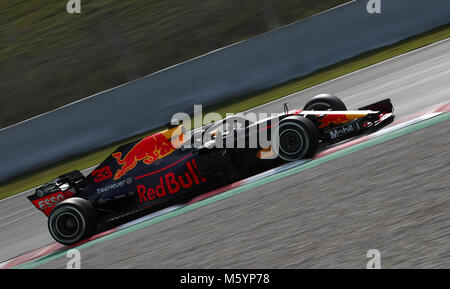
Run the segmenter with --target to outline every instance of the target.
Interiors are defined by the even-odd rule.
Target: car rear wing
[[[54,180],[36,189],[34,194],[27,197],[30,201],[37,209],[41,211],[48,217],[50,213],[56,205],[64,200],[73,196],[77,191],[84,181],[85,177],[78,171],[74,171],[61,176]]]
[[[41,211],[48,217],[55,206],[59,203],[69,198],[76,193],[70,190],[64,191],[58,190],[60,191],[53,192],[45,195],[41,197],[39,197],[37,193],[34,194],[27,197],[36,208]]]

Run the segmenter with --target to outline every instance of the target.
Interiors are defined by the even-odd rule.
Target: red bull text
[[[137,190],[139,198],[140,203],[148,202],[154,200],[158,198],[162,198],[176,193],[183,189],[188,189],[192,187],[200,184],[206,182],[206,178],[202,177],[199,172],[194,159],[187,162],[186,167],[184,174],[180,175],[175,175],[172,171],[164,175],[159,177],[159,184],[153,187],[148,188],[144,185],[137,185]]]

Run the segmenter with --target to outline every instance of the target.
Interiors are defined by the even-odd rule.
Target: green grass
[[[450,37],[450,24],[411,38],[390,46],[378,49],[320,70],[305,77],[299,78],[267,90],[257,93],[248,96],[239,101],[224,103],[219,106],[209,108],[208,111],[214,111],[219,113],[223,116],[228,112],[239,112],[313,86],[374,64],[405,53]],[[18,177],[0,186],[0,199],[13,195],[46,182],[66,172],[76,169],[84,169],[96,165],[102,161],[119,145],[141,137],[152,132],[148,133],[124,140],[118,143],[100,149],[83,156],[78,156],[42,170]]]
[[[139,1],[109,0],[81,0],[81,14],[70,15],[66,11],[67,0],[0,0],[0,127],[5,127],[75,101],[219,48],[260,34],[275,28],[312,15],[348,1],[344,0],[256,0],[252,1],[230,0],[151,0]]]

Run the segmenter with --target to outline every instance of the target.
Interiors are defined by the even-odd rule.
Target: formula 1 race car
[[[181,125],[175,125],[166,130],[129,143],[121,146],[99,165],[86,177],[78,171],[66,174],[36,189],[35,193],[27,198],[48,217],[48,229],[53,238],[59,243],[68,245],[76,243],[108,227],[176,204],[185,203],[199,195],[275,167],[284,163],[312,157],[320,150],[339,142],[364,134],[370,133],[392,122],[394,117],[390,99],[386,99],[353,111],[348,111],[344,103],[335,96],[324,94],[313,98],[300,110],[289,111],[285,103],[284,113],[257,121],[251,121],[245,118],[236,125],[230,123],[228,118],[192,131],[189,136]],[[259,140],[263,135],[268,139],[266,145],[252,141]],[[194,143],[207,139],[198,145]]]

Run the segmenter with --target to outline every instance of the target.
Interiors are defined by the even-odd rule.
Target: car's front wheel
[[[96,212],[93,206],[86,200],[81,198],[74,197],[63,201],[57,205],[55,207],[50,214],[48,220],[48,226],[51,236],[58,242],[65,245],[72,245],[90,236],[95,232],[97,225],[96,216]]]
[[[293,161],[312,156],[316,151],[318,146],[318,129],[312,121],[304,117],[298,116],[290,116],[281,121],[277,129],[277,138],[274,139],[273,146],[277,152],[280,158],[286,161]]]

